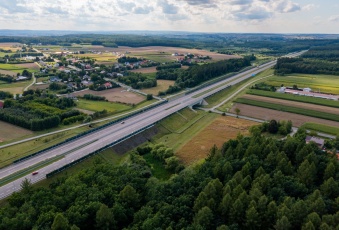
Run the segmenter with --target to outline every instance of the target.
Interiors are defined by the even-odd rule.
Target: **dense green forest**
[[[96,160],[93,166],[77,173],[54,181],[48,188],[34,188],[27,181],[22,184],[22,191],[8,198],[8,203],[0,209],[0,229],[125,229],[243,229],[337,229],[339,221],[339,168],[338,161],[334,155],[323,152],[314,144],[305,144],[305,132],[299,131],[295,137],[282,140],[264,137],[254,129],[252,137],[240,136],[223,144],[222,149],[212,148],[206,161],[200,165],[185,169],[167,181],[161,181],[152,176],[150,167],[141,154],[146,154],[145,150],[131,154],[129,163],[116,167]],[[146,149],[154,152],[151,148]]]
[[[171,86],[164,92],[159,92],[159,95],[170,94],[179,91],[188,87],[189,88],[196,86],[203,82],[207,81],[227,73],[240,71],[243,68],[251,65],[251,61],[252,55],[244,58],[238,59],[233,59],[218,61],[218,62],[201,65],[194,65],[185,70],[172,68],[168,69],[163,69],[157,72],[156,78],[159,79],[171,80],[175,80],[175,85]]]
[[[138,89],[155,87],[157,86],[157,82],[156,79],[151,79],[144,75],[140,73],[136,73],[130,72],[127,76],[119,77],[118,76],[118,81],[130,86],[135,89]]]
[[[339,75],[339,45],[333,44],[334,45],[329,45],[318,47],[313,47],[299,58],[279,58],[277,64],[275,68],[276,69],[275,73],[279,75],[294,73],[320,74]]]
[[[38,90],[29,90],[24,92],[22,97],[14,99],[6,99],[4,103],[4,108],[0,110],[0,120],[35,131],[56,127],[62,122],[65,124],[69,124],[84,119],[84,116],[77,110],[70,109],[76,105],[73,99],[63,97],[59,99],[57,96]]]

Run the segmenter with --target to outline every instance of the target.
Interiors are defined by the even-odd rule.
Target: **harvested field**
[[[219,53],[212,52],[205,50],[192,49],[173,47],[152,46],[142,47],[136,47],[138,48],[131,47],[121,46],[117,48],[112,48],[100,46],[91,46],[91,50],[101,51],[102,52],[106,51],[113,52],[126,53],[127,56],[142,56],[146,58],[155,54],[162,54],[162,59],[174,60],[178,57],[172,56],[173,53],[188,53],[200,55],[205,56],[209,56],[215,61],[228,59],[235,58],[239,58],[239,56],[233,55],[217,54]]]
[[[142,92],[144,92],[148,94],[158,95],[159,91],[164,91],[168,89],[170,87],[168,86],[174,85],[175,82],[170,80],[157,80],[157,86],[155,87],[150,88],[146,89],[142,89]]]
[[[145,100],[145,97],[141,95],[127,91],[121,88],[113,88],[115,89],[111,89],[100,91],[86,90],[79,92],[72,93],[73,96],[82,96],[86,94],[90,94],[98,96],[102,96],[106,97],[107,100],[111,102],[118,102],[130,104],[137,104]]]
[[[34,90],[38,89],[43,90],[43,89],[47,89],[48,88],[50,84],[35,84],[29,88]]]
[[[131,70],[130,72],[141,73],[152,73],[157,72],[156,67],[150,67],[146,68],[143,68]]]
[[[247,95],[249,94],[245,95],[242,98],[264,102],[277,104],[282,105],[295,107],[312,110],[321,111],[328,113],[337,114],[339,115],[339,109],[331,107],[318,105],[306,103],[292,101],[279,99],[265,97],[253,95]]]
[[[0,74],[10,75],[11,76],[16,76],[17,74],[18,73],[8,70],[4,70],[0,69]]]
[[[306,116],[287,112],[285,112],[269,109],[259,107],[243,104],[235,104],[232,108],[230,112],[235,114],[235,108],[239,108],[240,110],[240,115],[251,117],[263,120],[273,120],[271,119],[280,120],[291,120],[293,124],[293,126],[299,127],[305,123],[307,122],[311,122],[326,125],[339,127],[339,122],[332,121],[323,119]]]
[[[1,129],[0,136],[0,143],[6,141],[12,140],[15,139],[28,135],[33,134],[33,132],[29,130],[7,123],[2,121],[0,121],[0,131]]]
[[[35,63],[26,63],[22,64],[16,64],[16,66],[18,66],[20,68],[25,68],[34,70],[38,70],[41,68]]]
[[[188,165],[195,162],[207,157],[211,148],[215,145],[220,149],[225,142],[231,139],[235,139],[239,132],[240,133],[245,135],[249,133],[248,131],[249,127],[259,124],[252,121],[230,117],[223,117],[221,116],[216,119],[208,126],[203,130],[196,135],[179,150],[176,154],[185,165]]]

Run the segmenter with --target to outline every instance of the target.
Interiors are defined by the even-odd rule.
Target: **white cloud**
[[[334,22],[339,22],[339,15],[333,15],[329,17],[329,21]]]

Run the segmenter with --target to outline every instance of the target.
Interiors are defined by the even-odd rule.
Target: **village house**
[[[311,142],[312,142],[316,143],[319,148],[322,149],[324,147],[325,141],[324,139],[316,137],[310,136],[306,136],[306,140],[305,138],[306,144],[307,144]]]
[[[112,84],[110,82],[107,82],[103,85],[107,88],[106,89],[112,88]]]
[[[4,102],[0,101],[0,109],[3,109],[4,105]]]

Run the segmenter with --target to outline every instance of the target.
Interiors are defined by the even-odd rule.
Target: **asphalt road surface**
[[[144,112],[138,115],[129,118],[124,121],[124,123],[118,123],[65,144],[39,155],[26,160],[19,163],[13,164],[0,170],[0,179],[2,179],[35,165],[40,164],[49,159],[65,155],[62,159],[58,160],[53,163],[39,169],[37,175],[28,174],[17,179],[0,187],[0,199],[4,198],[21,189],[21,183],[26,178],[34,183],[46,178],[46,174],[58,169],[65,165],[85,156],[115,141],[125,137],[153,124],[174,113],[184,108],[198,103],[207,97],[231,85],[236,84],[249,78],[258,73],[270,68],[275,65],[276,61],[272,61],[253,69],[249,70],[196,91],[193,93],[183,96],[150,110]],[[301,53],[290,54],[290,56],[297,56]]]

